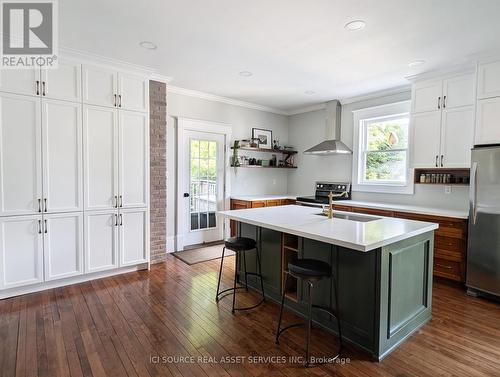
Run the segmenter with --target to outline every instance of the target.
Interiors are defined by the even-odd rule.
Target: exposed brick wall
[[[151,243],[151,263],[163,261],[166,255],[166,172],[167,167],[166,162],[166,84],[154,81],[150,81],[150,156],[150,221]]]

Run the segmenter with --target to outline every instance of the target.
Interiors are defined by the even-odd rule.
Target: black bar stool
[[[342,338],[339,314],[338,295],[337,284],[332,274],[330,265],[325,262],[313,259],[299,259],[289,263],[283,291],[278,326],[276,336],[276,344],[279,344],[279,337],[285,331],[294,327],[303,326],[307,325],[306,354],[306,360],[305,367],[311,366],[310,361],[309,354],[311,330],[312,316],[312,309],[318,309],[327,313],[332,317],[337,318],[339,341],[339,346],[337,355],[329,359],[332,361],[339,357],[342,347]],[[307,322],[293,324],[283,328],[281,326],[287,284],[289,276],[301,279],[307,283],[308,289],[308,309]],[[335,311],[331,308],[312,304],[312,296],[314,284],[324,279],[333,279],[336,309]]]
[[[236,310],[249,310],[257,307],[265,301],[264,289],[263,284],[261,265],[259,250],[257,246],[256,241],[250,238],[242,237],[233,237],[226,240],[222,255],[217,287],[216,300],[218,302],[222,298],[221,295],[229,291],[233,292],[232,311],[233,315]],[[245,286],[237,287],[237,282],[238,270],[236,265],[235,267],[234,286],[219,292],[225,252],[226,248],[237,253],[238,258],[243,258],[243,262],[245,282]],[[244,289],[248,290],[247,276],[252,275],[258,277],[260,281],[262,297],[262,300],[253,306],[237,308],[235,306],[236,289]],[[246,259],[246,251],[256,250],[258,272],[247,272]]]

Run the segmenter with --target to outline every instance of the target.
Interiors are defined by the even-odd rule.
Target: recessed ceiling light
[[[243,71],[239,72],[239,75],[243,77],[249,77],[253,75],[253,73],[249,71]]]
[[[315,92],[311,90],[306,90],[308,91],[303,92],[308,95],[312,95],[316,93]]]
[[[407,65],[411,68],[417,67],[422,65],[426,63],[425,62],[424,60],[417,60],[412,62],[411,62]]]
[[[143,41],[139,43],[140,46],[146,49],[152,50],[156,50],[157,49],[157,45],[149,41]]]
[[[364,21],[360,20],[355,20],[350,22],[349,22],[343,27],[346,29],[350,31],[354,31],[361,30],[365,28],[366,24]]]

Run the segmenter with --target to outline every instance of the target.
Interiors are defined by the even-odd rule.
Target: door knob
[[[190,194],[189,193],[185,193],[182,195],[186,198],[190,196]]]

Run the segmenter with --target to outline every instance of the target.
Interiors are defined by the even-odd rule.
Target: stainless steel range
[[[322,207],[324,205],[328,205],[329,201],[328,195],[331,191],[334,195],[333,200],[337,201],[340,200],[351,200],[351,184],[343,182],[339,183],[333,182],[316,182],[316,186],[315,195],[311,196],[297,197],[296,203],[301,205]]]

